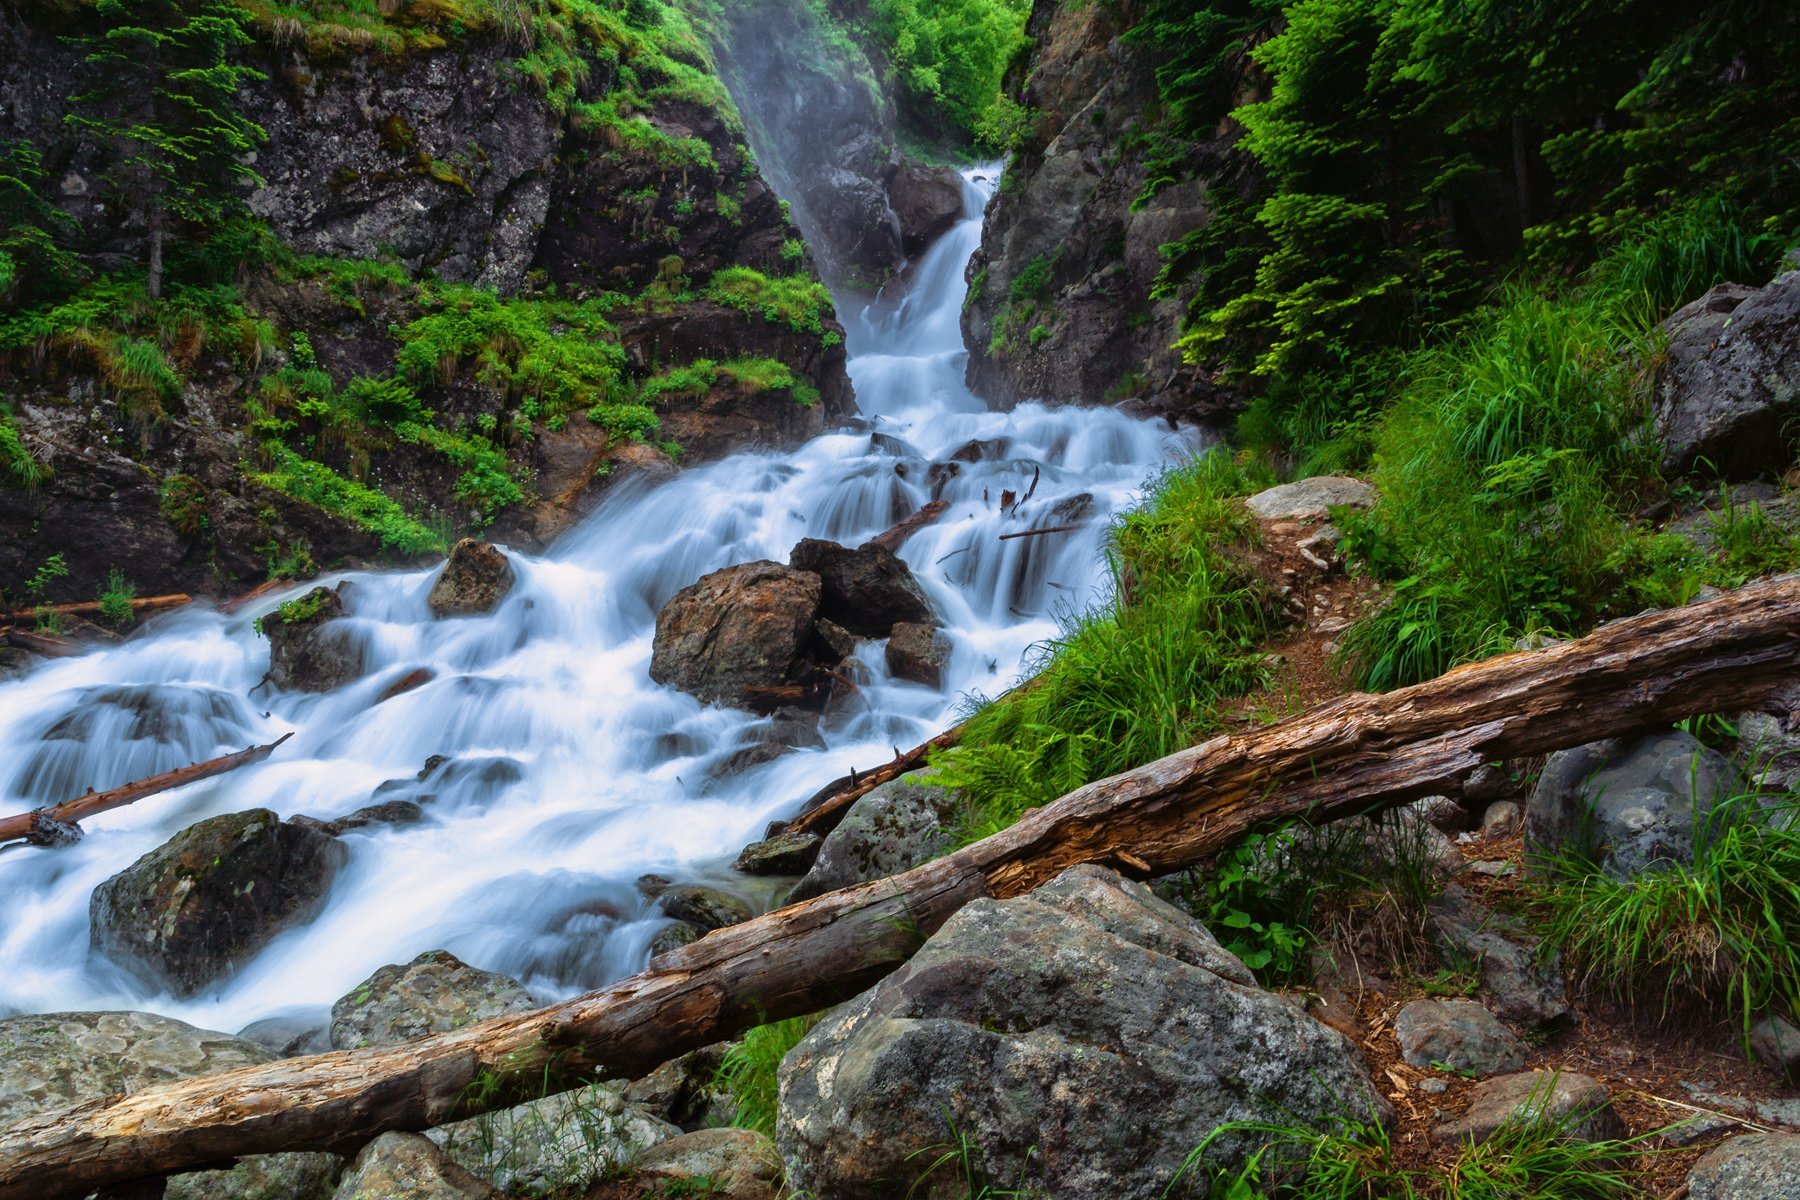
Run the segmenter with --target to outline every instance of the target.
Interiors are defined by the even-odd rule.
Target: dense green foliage
[[[726,1051],[712,1085],[731,1097],[735,1105],[732,1123],[735,1127],[753,1129],[769,1137],[774,1137],[778,1108],[778,1069],[782,1059],[798,1044],[820,1019],[820,1014],[792,1018],[755,1027]]]
[[[1015,55],[1025,47],[1024,25],[1032,6],[1025,0],[873,0],[869,7],[870,31],[892,65],[901,90],[900,100],[914,118],[963,138],[982,136],[992,144],[1003,136],[1009,118],[1001,92],[1002,76]]]
[[[238,184],[259,179],[246,162],[266,134],[236,109],[237,93],[247,80],[263,78],[260,72],[232,60],[250,41],[244,10],[223,1],[192,7],[180,0],[97,0],[94,11],[106,27],[74,39],[97,72],[98,86],[74,98],[68,121],[86,134],[113,145],[116,154],[105,176],[110,192],[144,214],[150,252],[145,287],[153,300],[162,294],[163,244],[170,219],[212,226],[239,207]]]

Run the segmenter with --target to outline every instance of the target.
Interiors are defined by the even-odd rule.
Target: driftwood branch
[[[80,653],[80,647],[68,639],[12,626],[0,626],[0,644],[8,645],[47,657],[68,657]]]
[[[899,547],[913,532],[937,520],[949,507],[949,501],[935,500],[926,504],[909,516],[870,540],[874,544],[879,545],[891,551],[897,551]]]
[[[1013,532],[999,535],[997,540],[1008,540],[1073,531],[1083,528],[1083,523],[1069,523],[1046,527]]]
[[[37,606],[0,613],[0,621],[30,620],[47,613],[62,616],[92,616],[102,612],[102,601],[88,601],[62,604]],[[130,599],[128,603],[133,613],[142,613],[180,606],[191,602],[191,597],[184,593]]]
[[[1482,764],[1657,727],[1692,714],[1787,701],[1800,661],[1800,578],[1752,584],[1713,601],[1614,623],[1579,641],[1494,659],[1392,694],[1347,696],[1265,729],[1219,737],[1143,767],[1083,787],[994,836],[898,876],[821,896],[712,933],[653,961],[646,971],[562,1004],[400,1044],[275,1062],[163,1084],[28,1118],[0,1131],[0,1200],[52,1200],[85,1195],[100,1186],[249,1154],[308,1148],[351,1149],[384,1131],[424,1128],[470,1112],[477,1084],[500,1082],[499,1102],[513,1102],[533,1080],[571,1087],[585,1075],[636,1077],[675,1056],[763,1022],[818,1010],[859,992],[899,965],[958,908],[979,897],[1021,895],[1077,863],[1119,864],[1142,876],[1203,862],[1257,827],[1290,818],[1332,819],[1442,791]]]
[[[771,829],[770,837],[779,832],[825,834],[835,828],[854,802],[879,786],[926,765],[927,758],[933,750],[954,747],[960,740],[964,726],[959,724],[882,765],[844,778],[831,785],[819,796],[815,796],[806,811],[792,821]]]
[[[66,829],[91,816],[127,805],[137,800],[190,783],[222,774],[265,758],[293,735],[289,732],[273,742],[165,772],[104,792],[89,792],[77,798],[27,813],[0,819],[0,843],[23,839],[39,844],[61,844],[69,840]]]

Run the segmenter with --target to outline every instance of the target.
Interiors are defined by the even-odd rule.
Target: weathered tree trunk
[[[100,1185],[244,1155],[305,1148],[351,1149],[385,1130],[423,1128],[466,1113],[478,1082],[501,1082],[495,1101],[512,1101],[549,1078],[552,1091],[590,1075],[634,1077],[679,1054],[765,1021],[810,1012],[850,997],[899,965],[958,908],[979,897],[1021,895],[1077,862],[1121,864],[1135,874],[1165,872],[1204,861],[1260,825],[1291,818],[1333,819],[1443,790],[1485,762],[1538,753],[1660,725],[1691,714],[1789,700],[1800,663],[1800,578],[1754,583],[1714,601],[1617,622],[1579,641],[1494,659],[1392,694],[1347,696],[1265,729],[1217,738],[1135,770],[1085,786],[988,839],[901,875],[825,895],[713,933],[656,960],[642,973],[562,1004],[396,1045],[286,1060],[170,1083],[23,1120],[0,1132],[0,1200],[46,1200],[83,1195]]]
[[[166,228],[166,216],[163,198],[160,194],[153,194],[150,199],[148,219],[148,237],[149,241],[146,289],[149,300],[158,300],[161,296],[164,267],[164,244]]]
[[[948,501],[936,500],[929,502],[909,516],[869,541],[895,552],[913,532],[937,520],[949,507]]]
[[[86,818],[170,789],[224,773],[265,758],[293,735],[289,732],[273,742],[172,770],[103,792],[93,792],[43,809],[0,819],[0,843],[21,839],[42,845],[62,845],[71,840],[62,827],[72,826]]]
[[[0,613],[0,620],[28,620],[46,612],[58,615],[94,615],[101,611],[102,601],[88,601],[63,604],[37,606]],[[192,597],[183,593],[131,599],[127,602],[134,613],[139,613],[180,606],[190,602]]]

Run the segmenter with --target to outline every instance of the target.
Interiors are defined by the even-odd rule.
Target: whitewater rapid
[[[0,812],[23,811],[293,733],[266,762],[90,819],[74,847],[0,851],[0,1012],[141,1008],[227,1031],[272,1015],[319,1021],[328,1005],[379,967],[437,948],[516,978],[548,1002],[640,969],[663,919],[634,884],[646,872],[721,885],[766,905],[772,885],[736,876],[727,866],[737,851],[833,777],[883,761],[950,724],[971,696],[995,694],[1015,682],[1063,617],[1099,598],[1106,526],[1163,464],[1196,450],[1195,435],[1103,408],[992,412],[964,386],[959,310],[994,170],[966,172],[966,219],[916,263],[901,301],[845,311],[851,374],[867,428],[822,435],[793,453],[744,453],[660,483],[627,481],[541,558],[508,549],[518,583],[488,616],[434,622],[424,602],[436,571],[333,573],[230,616],[201,603],[151,620],[122,645],[51,663],[0,687]],[[950,501],[948,512],[901,547],[955,645],[942,691],[889,679],[878,642],[858,646],[868,674],[857,699],[824,728],[825,749],[800,750],[738,774],[717,773],[758,722],[649,682],[655,611],[678,590],[716,568],[762,558],[782,561],[803,536],[859,544],[934,497]],[[94,887],[197,820],[256,807],[331,820],[381,799],[429,796],[423,823],[346,833],[350,857],[316,919],[281,935],[219,983],[187,1000],[150,992],[88,951],[88,899]],[[318,583],[340,584],[369,668],[361,679],[323,696],[276,692],[261,683],[269,655],[254,618]],[[382,702],[384,689],[421,666],[436,672],[431,683]],[[1074,521],[1080,530],[1003,541],[999,534]],[[415,777],[435,754],[450,760],[421,783]],[[982,460],[944,465],[973,441]],[[1001,493],[1027,494],[1031,500],[1003,512]]]

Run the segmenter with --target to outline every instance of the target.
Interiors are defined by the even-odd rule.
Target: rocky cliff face
[[[1034,399],[1063,403],[1131,402],[1147,411],[1203,418],[1223,400],[1212,380],[1171,351],[1185,309],[1186,293],[1155,300],[1150,293],[1163,263],[1159,251],[1208,220],[1207,186],[1199,181],[1164,189],[1133,212],[1147,179],[1148,121],[1158,102],[1153,64],[1145,50],[1120,40],[1132,21],[1126,6],[1061,4],[1038,0],[1027,28],[1033,44],[1020,90],[1036,117],[1027,143],[1013,157],[988,213],[982,246],[970,264],[971,295],[962,321],[970,353],[970,387],[998,404]]]
[[[264,30],[250,53],[268,78],[241,96],[242,110],[269,133],[253,164],[263,180],[248,205],[285,248],[244,254],[219,294],[234,307],[172,331],[166,310],[114,304],[84,333],[45,309],[38,337],[0,338],[0,417],[33,463],[0,473],[0,587],[12,592],[52,553],[65,555],[68,594],[86,597],[116,567],[146,590],[234,591],[282,564],[349,562],[435,553],[450,535],[475,527],[528,548],[541,545],[575,519],[623,470],[705,460],[749,443],[787,445],[816,434],[853,408],[839,327],[796,230],[751,158],[739,118],[720,88],[658,86],[658,70],[711,74],[703,51],[671,49],[672,67],[589,46],[587,79],[552,96],[518,68],[519,45],[477,31],[400,54],[355,50],[309,58],[304,40]],[[83,141],[62,120],[89,69],[46,15],[0,10],[0,138],[29,141],[42,153],[52,199],[79,220],[82,258],[98,271],[131,270],[143,254],[141,216],[103,194],[104,149]],[[170,374],[148,392],[121,377],[114,351],[137,341],[155,346]],[[418,405],[383,422],[341,396],[371,394],[370,381],[407,388]],[[386,503],[412,524],[404,537],[376,509]],[[313,467],[372,493],[353,497]],[[436,368],[422,364],[422,344],[442,351]],[[687,368],[679,387],[653,381]]]

